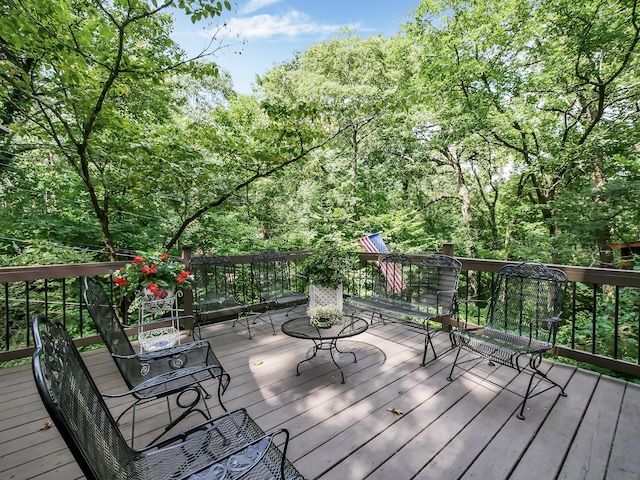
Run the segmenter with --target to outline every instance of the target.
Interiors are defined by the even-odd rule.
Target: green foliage
[[[22,239],[44,238],[62,244],[106,244],[110,258],[118,249],[151,250],[188,243],[213,253],[249,253],[266,249],[304,249],[327,237],[350,243],[363,234],[382,230],[391,251],[432,252],[452,240],[459,255],[593,265],[606,243],[638,238],[640,170],[638,159],[636,25],[636,11],[627,3],[504,0],[499,8],[483,1],[423,1],[402,33],[395,38],[363,37],[349,30],[312,46],[258,78],[255,96],[236,95],[225,72],[218,75],[216,65],[189,61],[171,38],[170,3],[196,20],[219,16],[230,4],[202,0],[109,2],[88,0],[51,2],[40,1],[3,3],[0,73],[0,115],[13,123],[8,164],[4,164],[0,221],[6,236]]]
[[[340,284],[345,283],[348,279],[347,275],[352,270],[356,263],[356,257],[348,253],[348,250],[335,244],[327,244],[323,245],[317,245],[303,262],[301,272],[311,283],[321,286],[331,288],[337,288]]]
[[[164,81],[171,72],[189,71],[198,75],[217,74],[215,64],[194,66],[170,37],[172,18],[163,12],[175,3],[140,0],[110,2],[83,0],[79,2],[63,0],[56,2],[5,2],[0,28],[3,32],[0,68],[0,106],[14,118],[20,113],[25,123],[13,125],[17,152],[34,149],[81,182],[75,188],[88,195],[86,199],[94,215],[93,219],[112,258],[116,256],[112,225],[113,211],[130,213],[131,205],[143,209],[154,206],[149,190],[140,188],[148,178],[166,179],[166,169],[159,168],[156,161],[163,153],[155,144],[166,133],[157,126],[169,121],[173,105]],[[196,20],[218,16],[231,4],[201,0],[180,0],[177,4]],[[180,153],[181,147],[166,150]],[[186,144],[179,140],[176,144],[183,148]]]

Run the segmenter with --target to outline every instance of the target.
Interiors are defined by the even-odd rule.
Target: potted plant
[[[116,293],[121,297],[137,295],[144,301],[155,301],[165,299],[169,299],[174,296],[178,287],[191,285],[193,280],[183,263],[171,260],[168,254],[147,254],[143,252],[138,252],[132,261],[114,272],[113,279],[118,288]]]
[[[342,284],[347,281],[346,273],[353,265],[354,259],[345,249],[333,244],[327,244],[313,250],[303,262],[301,273],[309,279],[309,305],[310,309],[317,307],[332,306],[342,313]]]
[[[342,322],[342,312],[335,307],[331,306],[322,306],[320,307],[307,308],[307,313],[310,320],[310,324],[323,329],[329,328]]]

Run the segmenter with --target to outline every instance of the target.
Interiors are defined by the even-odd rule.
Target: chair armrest
[[[460,315],[460,306],[467,304],[487,304],[484,306],[478,306],[478,311],[488,307],[491,302],[491,298],[486,299],[455,299],[455,309],[454,311],[456,319],[457,327],[459,329],[468,329],[468,323],[472,323],[472,325],[476,325],[474,323],[461,320]]]
[[[117,398],[132,394],[138,398],[157,398],[159,393],[163,395],[182,392],[203,381],[202,375],[206,372],[206,379],[211,378],[215,375],[220,376],[226,375],[221,365],[217,364],[206,364],[195,366],[183,366],[156,374],[151,374],[147,377],[141,376],[129,379],[136,386],[129,390],[116,393],[102,393],[101,395],[106,398]]]
[[[151,361],[174,356],[178,354],[185,353],[201,349],[211,350],[211,347],[208,341],[204,340],[199,340],[187,343],[164,349],[150,352],[146,352],[125,356],[114,354],[111,357],[125,359],[134,359],[144,361]]]
[[[156,318],[152,320],[146,321],[142,323],[136,323],[123,324],[123,328],[135,328],[141,325],[144,325],[144,327],[149,327],[155,325],[153,324],[158,324],[167,322],[180,321],[184,319],[189,319],[193,320],[195,316],[191,315],[186,315],[182,316],[169,316]]]
[[[542,322],[551,323],[558,323],[562,321],[561,314],[562,316],[562,312],[559,312],[558,315],[552,317],[544,318],[538,318],[537,320]]]

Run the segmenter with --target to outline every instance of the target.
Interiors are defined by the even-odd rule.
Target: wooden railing
[[[559,356],[613,370],[640,378],[640,272],[627,270],[591,268],[555,265],[567,273],[570,283],[565,301],[564,319],[555,353]],[[83,264],[0,268],[0,310],[3,319],[0,346],[0,362],[30,356],[33,350],[29,329],[30,319],[35,315],[45,315],[64,324],[81,345],[100,343],[91,320],[83,306],[80,282],[82,276],[107,275],[125,262],[105,262]],[[459,289],[459,298],[474,297],[489,298],[494,274],[504,265],[511,262],[457,257],[462,263],[463,271]],[[345,294],[356,293],[366,287],[366,267],[351,272],[348,284],[344,286]],[[230,257],[231,262],[241,269],[250,268],[252,255]],[[182,301],[185,315],[193,312],[191,292],[186,291]],[[295,268],[306,257],[304,253],[298,252],[286,256]],[[361,266],[377,260],[381,257],[374,254],[360,254]],[[190,248],[184,247],[182,258],[187,264],[191,254]],[[452,245],[446,244],[442,253],[452,254]],[[250,287],[246,293],[247,299],[256,298]]]

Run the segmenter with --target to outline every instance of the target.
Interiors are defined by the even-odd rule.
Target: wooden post
[[[191,288],[183,289],[183,294],[184,294],[182,298],[183,302],[184,314],[186,316],[191,316],[194,314],[193,303],[193,293]],[[192,247],[189,245],[184,245],[181,247],[182,253],[182,261],[188,268],[191,258]],[[193,325],[193,319],[187,322],[186,328],[191,329]]]
[[[450,256],[454,256],[454,243],[443,243],[442,248],[442,254]]]

